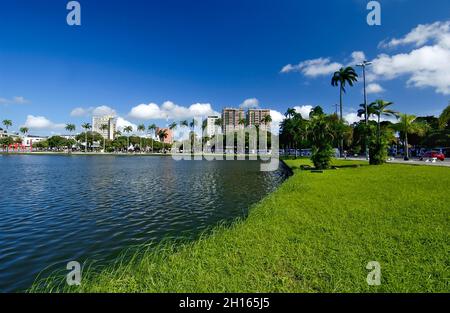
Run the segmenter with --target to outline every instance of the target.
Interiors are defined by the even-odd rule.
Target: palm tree
[[[409,161],[409,151],[408,146],[409,148],[408,139],[408,134],[414,134],[423,135],[424,132],[424,128],[422,124],[415,122],[416,120],[416,116],[412,115],[404,114],[400,114],[400,119],[399,123],[395,124],[395,129],[400,132],[404,134],[404,139],[405,155],[404,159]]]
[[[140,124],[139,126],[138,124],[137,131],[138,131],[142,133],[145,132],[146,128],[144,124]],[[142,138],[140,135],[140,152],[142,152]]]
[[[8,133],[8,128],[12,126],[13,125],[11,120],[6,119],[4,120],[3,120],[2,124],[3,122],[3,124],[6,128],[6,129]]]
[[[65,130],[68,131],[70,133],[74,131],[75,131],[76,127],[74,124],[69,124],[71,123],[67,124],[66,123]],[[73,151],[71,151],[71,148],[68,144],[68,152],[69,154]],[[68,142],[69,144],[69,139]]]
[[[358,109],[357,114],[358,117],[361,118],[364,116],[364,120],[365,118],[365,104],[360,104],[360,109]],[[368,113],[368,119],[373,115],[375,114],[373,107],[369,106],[368,107],[367,109]]]
[[[331,85],[335,87],[338,86],[340,87],[340,116],[341,122],[343,119],[343,94],[346,92],[345,87],[348,82],[348,86],[353,86],[356,81],[358,76],[353,67],[347,66],[349,67],[343,67],[338,71],[335,72],[331,80]],[[340,150],[341,156],[343,151],[343,138],[341,135],[341,145]]]
[[[103,133],[109,129],[109,126],[106,124],[102,124],[100,127],[100,131],[101,129]],[[105,152],[105,143],[106,139],[104,135],[103,137],[103,152]]]
[[[154,144],[154,140],[155,132],[156,128],[157,128],[155,124],[152,124],[148,126],[148,130],[152,135],[152,151],[153,153]]]
[[[241,118],[238,120],[238,124],[244,126],[248,123],[247,122],[246,120],[247,119]]]
[[[285,114],[286,117],[289,118],[293,117],[296,112],[297,111],[293,108],[288,108]]]
[[[168,134],[166,130],[164,129],[160,129],[158,133],[158,136],[163,146],[163,149],[165,152],[164,143],[165,138],[167,138]]]
[[[222,118],[218,118],[216,119],[214,124],[216,125],[214,126],[222,126],[223,122]]]
[[[76,127],[74,124],[66,124],[65,129],[66,131],[71,132],[75,131]]]
[[[266,127],[267,130],[267,125],[269,125],[272,121],[272,119],[270,115],[267,115],[263,117],[262,121]]]
[[[181,127],[189,127],[189,124],[187,120],[182,120],[184,121],[180,121],[180,123],[179,123]]]
[[[193,132],[196,125],[197,125],[197,121],[193,118],[191,122],[190,121],[189,125],[192,130]]]
[[[92,128],[91,124],[89,123],[85,123],[80,126],[84,129],[85,129],[85,153],[87,153],[87,148],[88,144],[87,139],[87,134],[88,130]]]
[[[377,116],[377,134],[378,142],[380,142],[381,138],[381,116],[388,116],[386,117],[392,116],[398,118],[399,114],[398,112],[389,109],[387,108],[393,104],[393,102],[384,101],[379,99],[374,102],[371,103],[368,108],[368,112],[373,112],[373,114]]]
[[[20,130],[20,131],[24,136],[28,133],[29,129],[30,128],[25,127],[21,127]]]
[[[169,129],[172,130],[176,129],[177,125],[177,123],[176,122],[172,122],[169,126]]]
[[[133,131],[133,127],[130,125],[123,128],[123,130],[124,132],[128,134]],[[127,147],[126,149],[128,154],[129,142],[129,134],[127,137]]]
[[[28,133],[29,129],[30,128],[25,127],[21,127],[19,130],[23,135],[24,136]],[[22,140],[20,140],[20,144],[22,144]]]

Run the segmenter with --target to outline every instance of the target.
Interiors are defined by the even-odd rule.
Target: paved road
[[[444,161],[436,161],[435,163],[431,162],[420,161],[419,159],[411,159],[408,161],[404,161],[403,158],[396,158],[387,161],[388,163],[407,164],[421,165],[432,166],[441,166],[450,167],[450,162],[449,158]],[[349,160],[354,160],[363,161],[366,159],[364,158],[346,158]]]

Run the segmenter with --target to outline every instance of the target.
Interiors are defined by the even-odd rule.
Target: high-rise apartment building
[[[270,123],[266,123],[265,124],[264,119],[266,116],[270,116],[270,110],[268,109],[249,109],[247,113],[246,122],[247,120],[247,126],[251,127],[254,126],[259,126],[260,128],[261,129],[270,130]]]
[[[95,116],[93,117],[92,130],[100,134],[105,138],[110,140],[114,140],[115,136],[116,126],[116,120],[114,116],[106,115],[104,116]],[[103,130],[101,129],[102,125],[107,125],[108,127],[107,129]]]
[[[209,116],[207,117],[206,128],[206,135],[210,137],[218,133],[221,133],[221,125],[216,125],[217,121],[221,118],[218,116]]]
[[[224,132],[230,132],[245,128],[245,125],[241,124],[240,121],[245,120],[245,114],[243,109],[228,108],[224,108],[222,112],[223,133]]]

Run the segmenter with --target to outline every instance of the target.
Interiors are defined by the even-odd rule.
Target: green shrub
[[[328,144],[324,145],[322,145],[318,147],[315,146],[313,147],[311,159],[316,169],[327,169],[330,167],[332,158],[334,154],[332,147]]]
[[[387,157],[388,156],[387,152],[387,148],[388,148],[386,139],[383,135],[382,137],[379,141],[376,139],[371,140],[369,146],[369,163],[372,165],[380,165],[386,163]]]

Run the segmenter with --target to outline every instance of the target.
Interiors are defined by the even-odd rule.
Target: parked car
[[[425,152],[421,157],[420,160],[428,159],[432,159],[436,158],[438,160],[443,161],[445,160],[445,156],[444,154],[437,151],[427,151],[429,152]]]

